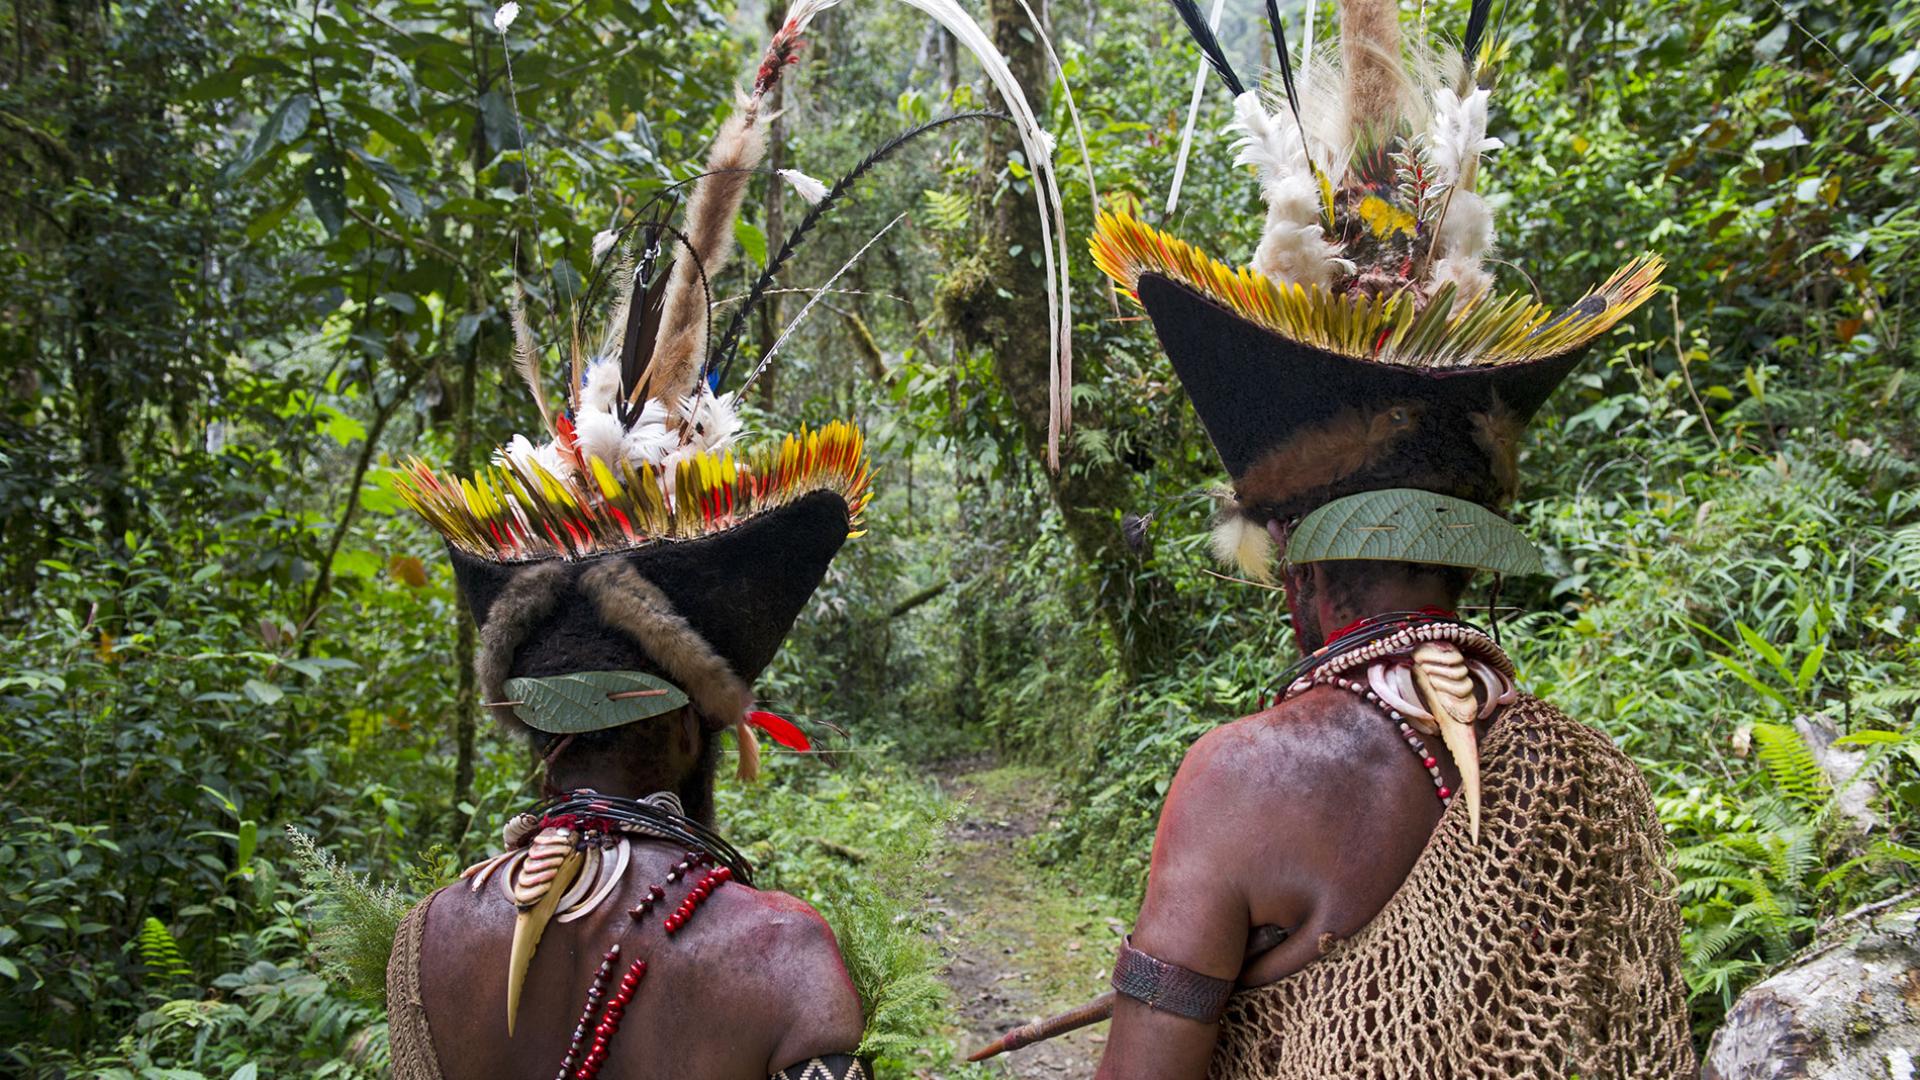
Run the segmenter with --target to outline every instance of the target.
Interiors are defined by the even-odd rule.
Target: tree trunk
[[[1010,191],[997,201],[976,264],[953,273],[944,287],[942,309],[966,345],[991,349],[994,369],[1011,403],[1027,450],[1036,463],[1044,462],[1049,404],[1049,343],[1046,336],[1047,310],[1040,226],[1028,194]],[[1112,636],[1125,672],[1133,677],[1161,669],[1172,646],[1171,591],[1152,567],[1151,547],[1131,548],[1120,530],[1121,515],[1136,496],[1132,478],[1124,463],[1080,461],[1064,451],[1062,471],[1047,478],[1069,538],[1096,582],[1095,605]],[[1019,0],[990,0],[991,34],[1037,111],[1044,115],[1051,78],[1045,51],[1036,36],[1026,31],[1027,19]],[[1019,148],[1018,135],[1002,124],[989,129],[988,161],[1000,161]],[[1081,351],[1075,361],[1082,378],[1096,378],[1104,366],[1100,354]],[[1080,426],[1099,427],[1099,415],[1081,415]]]

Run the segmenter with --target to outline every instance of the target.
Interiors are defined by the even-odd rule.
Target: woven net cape
[[[1535,698],[1523,697],[1507,709],[1482,743],[1484,802],[1481,841],[1471,842],[1464,802],[1448,809],[1404,884],[1376,917],[1353,937],[1333,943],[1308,967],[1277,982],[1234,994],[1223,1021],[1210,1077],[1285,1080],[1523,1077],[1646,1080],[1697,1076],[1680,970],[1679,921],[1663,833],[1642,776],[1610,741]]]

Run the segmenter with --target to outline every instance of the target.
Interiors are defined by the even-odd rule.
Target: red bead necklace
[[[594,1080],[605,1063],[626,1008],[649,968],[643,958],[632,961],[595,1024],[594,1015],[607,991],[607,984],[622,949],[617,942],[607,950],[588,988],[586,1002],[555,1080]],[[668,935],[677,934],[718,886],[733,879],[733,871],[725,865],[709,869],[689,890],[678,908],[663,920],[663,927]],[[710,865],[714,859],[708,851],[688,850],[665,876],[667,883],[675,883],[699,867]],[[643,920],[666,895],[663,885],[652,884],[636,906],[628,911],[634,921]]]

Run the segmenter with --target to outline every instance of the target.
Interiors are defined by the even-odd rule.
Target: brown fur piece
[[[659,588],[624,563],[609,560],[588,570],[580,579],[580,589],[593,600],[604,623],[630,636],[670,679],[683,688],[709,730],[720,731],[736,723],[751,702],[751,693],[724,659],[679,615]]]
[[[742,98],[716,137],[706,165],[709,174],[696,182],[685,216],[687,236],[693,249],[691,255],[683,250],[676,258],[666,292],[657,348],[636,391],[643,385],[648,395],[675,407],[694,391],[707,342],[708,305],[699,270],[703,268],[708,281],[717,281],[733,252],[735,220],[755,168],[759,166],[766,150],[766,130],[758,122],[758,99]]]
[[[1376,466],[1418,423],[1423,407],[1416,403],[1402,403],[1364,412],[1356,409],[1344,410],[1324,423],[1302,429],[1256,461],[1234,484],[1241,505],[1254,510],[1294,499]]]
[[[486,624],[480,630],[475,662],[476,677],[481,691],[487,701],[496,702],[506,700],[504,684],[508,678],[514,656],[532,629],[550,615],[565,582],[566,568],[557,561],[529,566],[516,574],[489,608]],[[491,710],[496,720],[515,730],[525,727],[510,706],[495,706]]]
[[[1486,453],[1500,493],[1500,504],[1505,505],[1517,495],[1519,480],[1517,458],[1525,425],[1496,397],[1489,411],[1471,413],[1475,443]]]
[[[1347,81],[1347,105],[1350,125],[1356,134],[1377,137],[1399,123],[1408,83],[1397,6],[1394,0],[1344,0],[1340,3],[1342,63]]]

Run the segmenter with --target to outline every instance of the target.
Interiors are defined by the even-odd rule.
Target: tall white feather
[[[1209,77],[1209,62],[1203,54],[1198,62],[1186,121],[1183,127],[1173,177],[1170,185],[1165,214],[1170,218],[1176,210],[1205,88]],[[1224,0],[1214,0],[1208,19],[1209,28],[1217,33],[1224,8]]]
[[[1036,207],[1040,217],[1045,268],[1048,284],[1050,360],[1049,467],[1058,470],[1058,439],[1070,427],[1070,400],[1065,391],[1071,377],[1071,284],[1063,206],[1045,132],[1006,60],[970,15],[953,0],[900,0],[933,18],[977,58],[1014,120],[1030,170],[1039,182],[1033,185]],[[801,0],[788,12],[788,23],[803,31],[810,20],[840,0]]]

